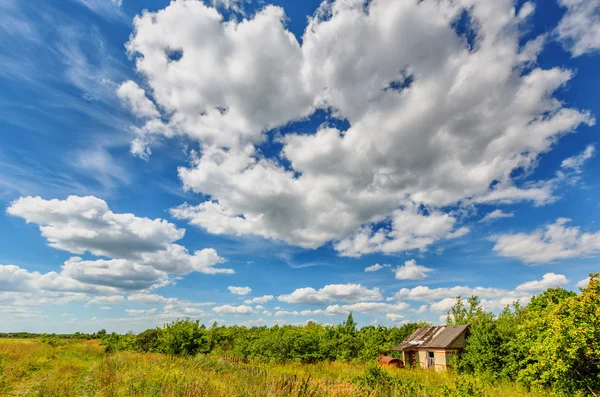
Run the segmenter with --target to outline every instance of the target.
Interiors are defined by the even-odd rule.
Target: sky
[[[76,0],[29,2],[6,0],[0,2],[0,263],[0,331],[52,332],[139,331],[185,317],[227,325],[340,323],[351,311],[360,325],[395,325],[422,320],[440,325],[458,296],[478,295],[485,309],[496,313],[513,302],[527,303],[531,296],[556,286],[579,292],[592,272],[600,270],[600,164],[597,117],[600,112],[600,13],[600,0],[511,1],[441,0],[404,1],[388,0],[265,1],[245,0]]]

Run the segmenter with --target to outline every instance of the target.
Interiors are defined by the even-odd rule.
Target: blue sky
[[[598,68],[599,54],[597,1],[518,2],[350,0],[261,2],[240,0],[198,1],[73,0],[29,3],[9,0],[0,4],[0,206],[0,271],[1,331],[73,332],[78,331],[139,331],[183,316],[227,324],[338,323],[352,310],[361,325],[426,320],[437,324],[458,295],[478,294],[492,312],[553,286],[577,290],[598,266],[600,248],[597,116],[600,112]]]

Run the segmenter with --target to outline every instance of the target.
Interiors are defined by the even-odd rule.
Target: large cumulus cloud
[[[529,200],[539,205],[552,201],[552,184],[516,185],[511,176],[515,169],[530,169],[558,138],[581,125],[595,123],[589,113],[568,107],[553,95],[571,79],[573,72],[559,67],[544,70],[535,64],[546,36],[523,42],[522,27],[535,8],[528,2],[516,8],[513,1],[371,1],[366,8],[363,0],[338,0],[324,3],[309,20],[301,44],[285,27],[283,9],[270,5],[241,22],[226,20],[217,10],[200,2],[176,1],[161,11],[139,15],[134,22],[135,30],[126,48],[136,57],[136,69],[144,76],[162,118],[152,117],[152,109],[142,112],[149,116],[133,147],[136,153],[148,154],[142,146],[158,137],[184,135],[199,141],[190,164],[178,170],[185,188],[211,197],[197,206],[183,205],[172,210],[173,215],[216,234],[255,235],[281,240],[311,249],[332,241],[342,255],[356,256],[374,252],[390,253],[427,247],[439,240],[468,234],[458,215],[447,209],[462,203],[506,203]],[[288,133],[276,138],[282,147],[278,157],[265,157],[260,149],[269,130],[309,116],[318,109],[325,109],[350,125],[345,131],[325,124],[311,134]],[[465,28],[456,28],[459,21],[470,21]],[[406,224],[422,225],[415,229]]]

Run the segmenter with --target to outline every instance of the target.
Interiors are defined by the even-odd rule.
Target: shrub
[[[158,328],[148,329],[136,336],[136,343],[139,350],[143,352],[155,352],[159,351],[160,341],[161,329]]]
[[[484,391],[482,386],[468,379],[458,378],[455,383],[455,387],[451,388],[444,384],[441,389],[441,395],[449,397],[488,397],[488,394]]]
[[[59,337],[53,334],[49,335],[43,334],[40,338],[41,341],[53,347],[56,347],[60,345],[63,345],[64,343]]]
[[[198,320],[194,321],[189,319],[180,319],[165,325],[159,334],[159,338],[158,350],[163,353],[178,355],[194,355],[198,353],[208,353],[210,350],[210,345],[206,330],[201,327]]]
[[[372,389],[379,388],[388,388],[394,383],[394,379],[380,366],[376,364],[371,364],[367,366],[362,374],[354,379],[353,382],[358,385]]]
[[[118,351],[133,350],[137,350],[136,338],[135,335],[120,335],[113,332],[103,338],[101,344],[105,346],[105,352],[110,353]]]

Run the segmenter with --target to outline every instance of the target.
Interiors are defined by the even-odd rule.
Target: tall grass
[[[334,397],[351,396],[363,397],[396,396],[455,396],[459,397],[490,396],[540,397],[550,395],[529,393],[509,383],[491,383],[472,377],[414,369],[386,369],[375,364],[323,363],[305,365],[298,363],[275,365],[256,363],[246,363],[233,359],[211,355],[200,355],[193,357],[179,357],[153,353],[119,352],[106,354],[98,341],[66,340],[53,341],[0,339],[0,396],[73,397],[96,396],[100,397],[143,396],[221,397],[330,396]]]
[[[23,340],[0,339],[0,395],[19,396],[62,396],[91,395],[90,383],[86,377],[93,366],[104,357],[103,349],[97,341],[63,340],[42,341],[33,339]]]

